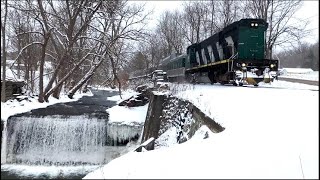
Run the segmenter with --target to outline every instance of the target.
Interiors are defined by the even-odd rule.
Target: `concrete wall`
[[[158,138],[158,134],[160,127],[160,117],[162,113],[163,108],[163,104],[165,100],[166,99],[164,95],[159,95],[151,94],[149,104],[143,131],[142,142],[144,142],[150,138],[152,137],[156,139]]]

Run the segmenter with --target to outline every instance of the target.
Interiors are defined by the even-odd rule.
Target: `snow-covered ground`
[[[182,144],[178,144],[170,138],[171,129],[162,135],[167,138],[158,138],[166,140],[169,146],[146,152],[130,152],[114,160],[84,177],[84,179],[145,178],[197,178],[283,178],[308,179],[319,178],[319,87],[302,84],[279,81],[269,84],[262,84],[258,87],[239,87],[215,85],[189,85],[185,84],[175,85],[170,84],[170,88],[176,97],[188,100],[198,107],[205,113],[226,128],[223,132],[216,134],[212,133],[206,126],[202,126],[190,140]],[[209,134],[209,138],[204,139],[206,132]]]
[[[299,79],[315,81],[319,81],[319,71],[313,71],[312,69],[308,68],[284,68],[280,70],[281,74],[280,77],[288,78]]]
[[[115,106],[111,108],[107,109],[107,111],[109,114],[109,123],[114,122],[120,123],[122,124],[126,124],[130,125],[133,122],[143,124],[145,120],[146,114],[148,108],[148,104],[145,104],[147,105],[136,107],[119,106]]]
[[[135,123],[143,124],[145,120],[145,116],[148,108],[148,104],[147,104],[143,106],[135,107],[119,106],[117,105],[108,109],[106,110],[109,114],[109,123],[116,122],[118,123],[130,125],[130,124]],[[117,104],[120,103],[120,102],[138,94],[140,94],[136,92],[131,90],[127,90],[129,91],[124,91],[122,95],[122,100],[119,95],[109,97],[106,99],[113,101],[117,101]]]

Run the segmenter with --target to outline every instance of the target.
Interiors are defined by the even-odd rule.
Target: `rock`
[[[139,94],[135,96],[132,96],[128,99],[123,101],[118,104],[119,106],[123,106],[134,107],[143,106],[149,102],[149,99],[142,94]]]

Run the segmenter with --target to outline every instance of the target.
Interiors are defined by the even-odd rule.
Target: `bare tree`
[[[267,58],[272,58],[273,50],[274,46],[282,46],[286,44],[291,44],[291,46],[293,42],[301,41],[299,40],[309,34],[309,31],[306,30],[306,26],[309,22],[300,19],[298,23],[290,24],[290,20],[294,20],[293,16],[302,5],[302,0],[287,1],[265,0],[258,0],[254,1],[247,1],[245,7],[248,11],[250,16],[256,18],[260,18],[266,20],[269,24],[266,35],[267,35],[266,42],[266,54]]]
[[[96,24],[89,25],[91,26],[89,27],[100,33],[101,37],[98,41],[104,45],[103,54],[99,55],[99,59],[90,69],[83,77],[68,93],[70,98],[73,96],[74,92],[80,88],[84,84],[91,79],[104,60],[108,59],[110,62],[112,75],[114,76],[114,79],[118,84],[120,95],[121,97],[121,82],[118,76],[118,72],[121,66],[122,61],[121,55],[123,50],[123,46],[126,41],[134,41],[141,40],[146,33],[144,31],[145,21],[148,14],[144,14],[144,5],[137,6],[135,5],[128,5],[126,1],[113,1],[104,3],[103,3],[95,21]]]
[[[166,48],[168,51],[167,55],[169,55],[175,52],[179,54],[182,53],[183,49],[183,35],[182,31],[183,27],[179,25],[182,19],[182,15],[177,11],[172,12],[168,11],[165,11],[162,15],[161,19],[160,17],[158,28],[162,38],[164,39],[167,46]]]
[[[188,41],[191,44],[200,42],[201,24],[203,23],[201,23],[203,15],[207,8],[204,6],[203,1],[193,1],[195,2],[190,2],[184,3],[184,25],[182,26],[186,27],[184,30],[184,36]]]
[[[62,71],[62,68],[66,66],[66,65],[72,58],[72,54],[73,46],[79,38],[80,35],[86,30],[94,15],[102,5],[102,1],[98,1],[97,3],[92,3],[86,0],[87,1],[76,2],[72,2],[72,4],[69,4],[69,0],[65,2],[66,12],[66,17],[62,17],[58,14],[56,9],[54,7],[53,3],[50,4],[52,9],[56,16],[58,16],[60,22],[62,27],[65,27],[65,35],[57,29],[55,29],[55,35],[52,39],[55,49],[58,54],[58,62],[53,74],[47,86],[44,91],[44,98],[47,102],[49,97],[54,92],[54,97],[59,98],[59,94],[62,87],[62,83],[58,83],[53,88],[52,86],[54,82],[57,78],[60,71],[65,72],[60,76],[65,77],[66,71]],[[86,15],[85,21],[81,24],[77,24],[77,20],[80,15],[80,13],[83,9],[88,10],[84,12]],[[45,26],[49,29],[50,26],[55,28],[55,26],[44,21]],[[65,22],[69,23],[66,25],[63,23]],[[59,48],[57,44],[63,47]],[[43,16],[43,19],[47,19],[47,18]],[[68,74],[67,78],[71,76]],[[63,41],[60,39],[63,38]]]
[[[0,57],[4,58],[2,60],[2,76],[1,93],[1,101],[4,102],[6,101],[6,58],[7,54],[6,45],[6,25],[7,21],[8,7],[8,1],[6,0],[4,2],[4,17],[1,17],[1,25],[2,43],[2,56]],[[1,1],[1,8],[2,6],[2,2],[4,1]]]
[[[318,42],[316,43],[311,45],[307,43],[301,43],[297,46],[288,50],[285,50],[279,53],[278,53],[276,57],[281,61],[281,65],[282,67],[301,68],[311,68],[316,71],[319,70],[319,53],[318,46],[319,48],[319,44]]]
[[[221,30],[223,28],[235,21],[238,20],[239,16],[239,7],[240,2],[235,0],[223,0],[221,1],[217,1],[216,7],[217,13],[216,17],[219,17],[217,20],[220,27],[219,29]]]

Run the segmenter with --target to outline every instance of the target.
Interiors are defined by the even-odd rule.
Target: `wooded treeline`
[[[272,0],[240,1],[234,0],[186,1],[175,11],[166,11],[159,17],[152,17],[151,12],[146,11],[145,4],[121,0],[104,1],[100,0],[66,0],[62,1],[46,0],[9,1],[1,0],[1,31],[2,41],[1,50],[2,64],[7,64],[7,58],[12,59],[10,68],[14,70],[16,78],[24,79],[28,92],[39,95],[39,102],[47,101],[50,96],[59,98],[61,91],[66,92],[71,99],[77,90],[85,89],[88,84],[118,86],[120,93],[128,77],[128,73],[136,70],[157,67],[161,59],[173,53],[185,53],[187,46],[200,41],[214,34],[230,23],[245,18],[261,18],[266,20],[269,24],[266,43],[267,47],[266,54],[271,59],[274,47],[296,42],[309,34],[305,28],[308,22],[301,20],[293,24],[288,23],[303,1],[276,1]],[[158,18],[156,29],[148,29],[147,24],[151,18]],[[2,79],[5,79],[6,69],[2,68]],[[4,102],[3,93],[0,93]]]
[[[314,44],[310,44],[304,43],[299,45],[288,50],[283,51],[277,54],[276,58],[280,59],[280,67],[295,68],[310,68],[315,71],[319,71],[319,42],[318,42]]]

